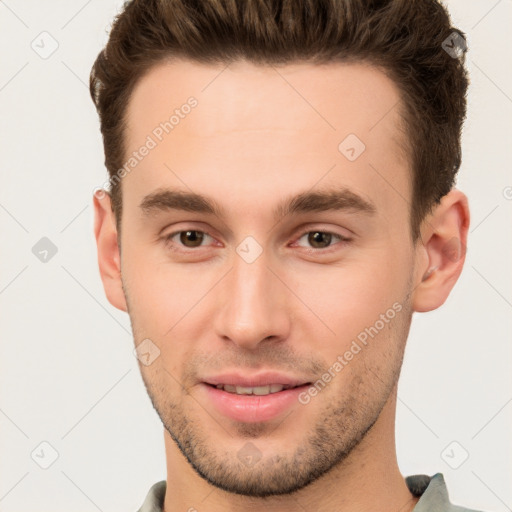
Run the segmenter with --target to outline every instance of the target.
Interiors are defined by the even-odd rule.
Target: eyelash
[[[190,231],[203,234],[213,239],[214,237],[203,231],[194,229],[182,229],[184,230],[175,231],[164,237],[165,246],[170,246],[171,249],[178,252],[191,252],[205,246],[201,245],[194,248],[186,248],[184,245],[185,249],[178,249],[172,246],[172,238],[175,236],[185,232]],[[331,235],[339,240],[341,244],[349,243],[351,239],[340,234],[328,231],[317,230],[313,230],[304,231],[297,239],[298,240],[311,233],[319,233]],[[324,253],[332,251],[332,247],[337,244],[332,244],[327,247],[318,249],[310,247],[306,248],[307,252]]]

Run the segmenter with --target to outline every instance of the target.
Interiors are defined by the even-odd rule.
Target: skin
[[[139,81],[129,101],[126,136],[128,152],[138,149],[155,127],[193,95],[199,103],[122,181],[123,215],[119,235],[108,195],[94,196],[96,238],[100,271],[108,301],[118,309],[129,312],[136,344],[149,337],[161,353],[150,366],[139,365],[151,400],[164,425],[167,468],[166,512],[194,509],[212,511],[246,510],[289,511],[300,509],[322,511],[412,511],[417,501],[409,492],[397,465],[394,432],[397,381],[413,312],[432,311],[443,304],[463,269],[464,251],[447,251],[459,240],[465,248],[469,219],[466,195],[454,188],[422,223],[420,241],[413,245],[408,224],[412,199],[411,170],[403,152],[398,88],[379,69],[363,64],[294,64],[276,68],[237,61],[228,67],[175,60],[154,67]],[[313,382],[320,378],[363,330],[375,323],[396,302],[402,309],[306,406],[298,403],[278,419],[256,423],[237,422],[219,414],[202,391],[200,383],[207,375],[234,370],[249,373],[264,369],[279,371]],[[374,215],[351,211],[326,211],[291,215],[276,223],[271,214],[276,204],[289,195],[344,186],[375,205]],[[165,186],[212,197],[225,211],[225,217],[170,209],[145,215],[139,206],[144,197]],[[337,150],[340,142],[353,132],[367,147],[353,163]],[[252,264],[240,257],[235,248],[250,234],[264,250]],[[315,247],[306,234],[315,230],[349,237],[349,243],[335,238]],[[181,229],[207,232],[199,247],[179,234],[167,243],[164,237]],[[248,446],[262,457],[250,467],[241,463],[237,454]]]

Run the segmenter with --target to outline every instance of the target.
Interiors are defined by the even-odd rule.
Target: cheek
[[[157,338],[161,339],[172,336],[173,328],[194,306],[194,301],[188,299],[193,294],[189,286],[176,279],[169,279],[173,276],[159,274],[156,279],[140,275],[130,280],[130,292],[133,296],[133,315],[136,319],[137,323]]]
[[[133,311],[139,320],[149,326],[147,322],[164,322],[172,327],[174,318],[178,316],[185,305],[188,296],[192,294],[192,289],[198,281],[198,275],[194,276],[182,266],[173,264],[166,254],[162,242],[155,243],[139,242],[133,236],[123,240],[122,265],[123,281],[126,285],[126,291],[129,296]]]
[[[375,254],[375,258],[362,257],[355,261],[344,261],[338,266],[297,266],[287,274],[285,280],[308,308],[303,308],[304,312],[303,318],[313,318],[309,309],[331,329],[340,340],[346,340],[355,336],[366,327],[372,325],[396,302],[402,300],[403,281],[405,278],[393,267],[393,263],[384,263],[381,255]]]

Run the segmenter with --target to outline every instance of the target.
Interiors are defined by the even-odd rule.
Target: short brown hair
[[[133,0],[125,3],[122,11],[114,21],[107,44],[97,57],[90,74],[90,92],[99,114],[104,145],[105,163],[110,176],[112,204],[119,228],[122,202],[120,180],[112,180],[125,161],[124,133],[127,105],[136,82],[153,66],[170,57],[182,57],[201,63],[227,63],[242,59],[258,64],[353,62],[363,61],[381,68],[398,85],[403,103],[400,107],[407,136],[407,152],[413,175],[413,192],[410,223],[412,239],[418,240],[421,221],[453,186],[461,161],[461,132],[466,113],[467,74],[464,64],[466,47],[462,45],[457,56],[445,51],[447,40],[465,41],[465,33],[451,26],[449,14],[438,0]]]

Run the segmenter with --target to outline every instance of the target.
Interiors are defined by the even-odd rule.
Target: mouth
[[[310,385],[310,383],[300,384],[296,385],[274,384],[259,386],[247,387],[249,386],[239,386],[227,384],[217,384],[215,385],[206,383],[207,385],[226,392],[238,395],[248,395],[265,396],[287,390]]]
[[[297,379],[283,375],[268,373],[251,377],[243,376],[239,374],[230,374],[206,379],[200,383],[199,389],[205,403],[222,416],[237,422],[253,423],[269,421],[283,416],[299,404],[299,395],[311,386],[311,382]],[[301,414],[302,407],[297,414]]]

